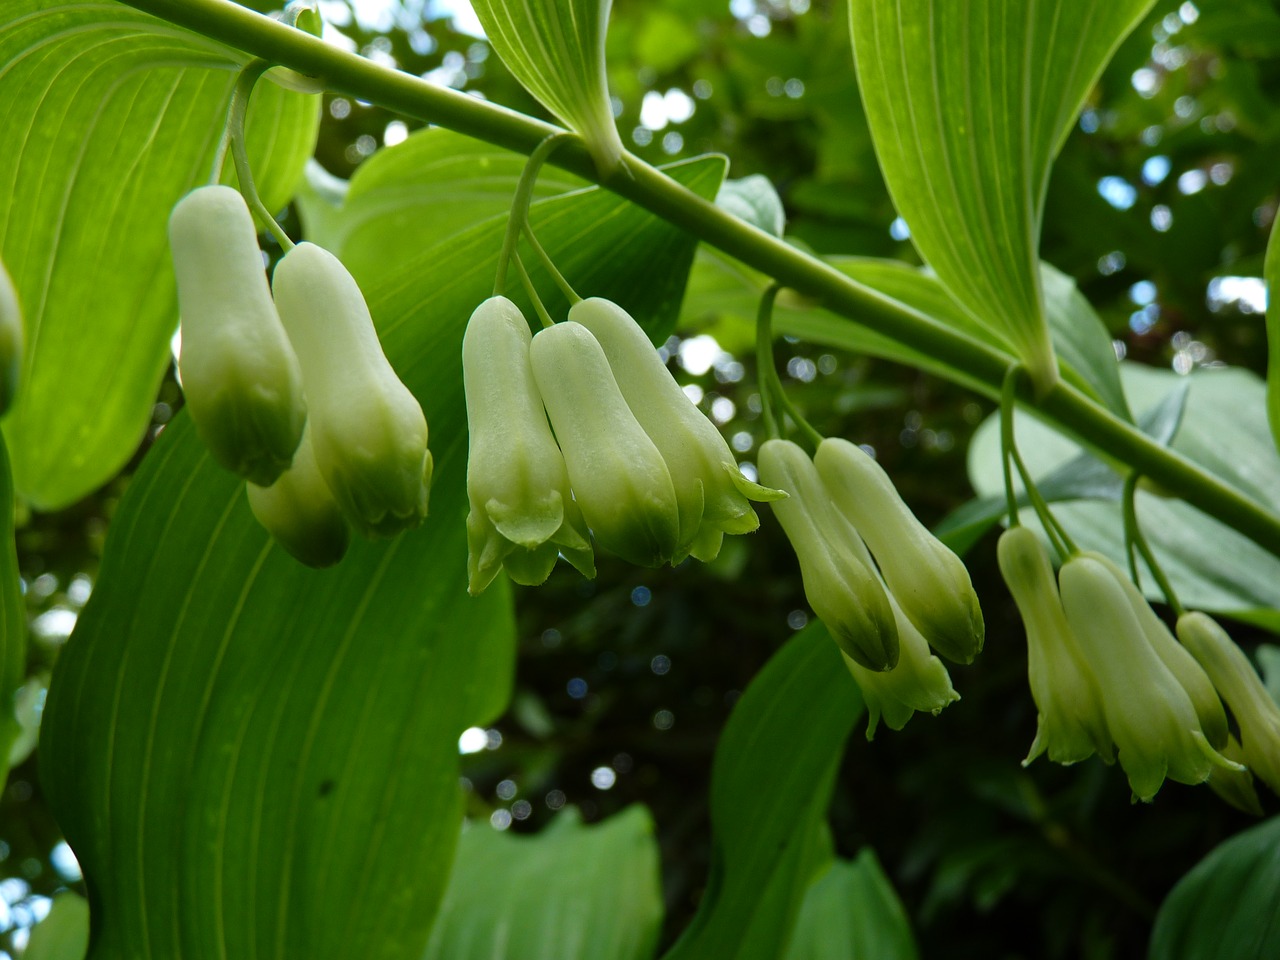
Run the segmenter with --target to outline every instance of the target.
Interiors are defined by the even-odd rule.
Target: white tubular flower
[[[936,651],[958,663],[970,663],[983,646],[985,622],[965,564],[923,526],[902,500],[885,470],[858,446],[841,438],[826,438],[818,447],[814,462],[833,501],[866,542],[888,586],[906,614]]]
[[[349,520],[366,536],[390,536],[421,522],[427,512],[432,465],[426,420],[417,401],[399,379],[384,356],[364,298],[355,280],[336,257],[316,245],[304,241],[287,253],[276,267],[272,285],[278,310],[298,356],[308,400],[313,444],[319,469]]]
[[[286,551],[299,561],[311,567],[322,568],[336,564],[346,552],[350,537],[348,525],[339,506],[319,470],[310,438],[310,429],[305,429],[291,466],[268,488],[250,482],[245,486],[251,510],[257,520]]]
[[[537,585],[547,580],[560,552],[588,578],[596,574],[587,527],[573,498],[563,456],[551,431],[529,360],[531,332],[516,304],[501,296],[484,301],[472,314],[465,333],[462,352],[469,434],[467,483],[470,511],[467,522],[469,549],[469,591],[477,596],[503,567],[518,584]]]
[[[679,541],[679,517],[675,491],[663,458],[627,406],[601,346],[586,328],[570,320],[540,331],[531,339],[530,358],[535,381],[562,451],[573,494],[599,546],[638,566],[657,567],[674,559]]]
[[[209,186],[195,189],[176,205],[169,220],[169,236],[176,277],[181,321],[182,347],[178,365],[187,407],[198,434],[219,464],[257,484],[270,485],[289,466],[302,434],[306,411],[299,365],[271,298],[252,217],[239,191],[225,186]]]
[[[901,730],[916,711],[927,711],[936,715],[949,704],[961,698],[953,688],[946,666],[931,653],[924,637],[901,609],[891,592],[888,598],[894,614],[899,640],[900,655],[897,665],[888,671],[870,671],[842,652],[846,665],[860,688],[868,711],[867,740],[872,740],[882,715],[887,726],[894,731]]]
[[[1051,761],[1064,764],[1079,762],[1097,753],[1108,763],[1114,762],[1114,751],[1097,682],[1080,649],[1066,620],[1049,556],[1036,533],[1020,525],[1004,531],[998,545],[998,565],[1024,622],[1028,649],[1028,681],[1038,713],[1036,734],[1023,766],[1047,751]]]
[[[24,327],[16,291],[3,262],[0,262],[0,416],[4,415],[13,402],[17,391],[23,359]]]
[[[891,670],[899,662],[900,646],[896,618],[883,585],[860,555],[865,549],[856,532],[833,507],[814,463],[796,443],[773,438],[761,446],[758,463],[762,483],[788,493],[788,497],[771,505],[799,560],[805,593],[811,607],[827,627],[840,649],[859,665],[873,671]]]
[[[698,560],[712,560],[718,553],[722,535],[753,532],[760,523],[750,501],[779,500],[784,494],[747,480],[740,472],[735,459],[719,430],[690,400],[676,382],[641,328],[625,310],[608,300],[594,297],[575,304],[568,313],[569,319],[586,327],[602,346],[626,404],[664,458],[676,493],[680,520],[679,545],[674,560],[678,561],[691,552]]]
[[[1190,696],[1152,647],[1121,584],[1107,567],[1091,557],[1075,556],[1064,564],[1059,575],[1062,602],[1068,623],[1096,677],[1102,696],[1108,729],[1116,744],[1119,759],[1135,796],[1144,802],[1152,799],[1167,776],[1181,783],[1198,784],[1208,779],[1215,765],[1237,771],[1243,768],[1215,751],[1206,740]]]
[[[1280,795],[1280,708],[1271,697],[1249,659],[1219,624],[1202,612],[1191,612],[1179,617],[1177,635],[1207,673],[1229,707],[1239,726],[1243,763],[1274,792]]]
[[[1158,656],[1187,692],[1195,709],[1205,737],[1215,749],[1220,750],[1227,744],[1228,727],[1224,708],[1212,681],[1189,650],[1178,642],[1168,628],[1153,611],[1146,599],[1124,570],[1104,555],[1090,551],[1083,553],[1107,567],[1124,591],[1141,625],[1144,634]]]

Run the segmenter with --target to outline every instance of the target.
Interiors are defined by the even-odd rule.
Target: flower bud
[[[1158,656],[1187,692],[1195,709],[1203,732],[1210,745],[1219,750],[1226,744],[1228,733],[1227,719],[1219,695],[1209,677],[1189,651],[1177,641],[1124,570],[1107,557],[1094,551],[1085,554],[1103,564],[1113,575],[1124,591],[1138,619],[1144,634]]]
[[[4,265],[0,261],[0,416],[4,415],[13,402],[17,391],[23,359],[24,327],[16,291]]]
[[[689,552],[701,560],[715,559],[721,539],[704,531],[709,527],[722,533],[739,534],[754,531],[760,522],[749,501],[777,500],[783,495],[744,478],[724,438],[714,424],[700,412],[676,382],[641,328],[621,307],[605,299],[593,298],[576,303],[569,311],[569,319],[586,327],[601,344],[627,406],[660,452],[669,471],[677,498],[680,528],[676,562]]]
[[[601,346],[586,328],[570,320],[542,330],[533,336],[529,354],[534,377],[563,455],[574,496],[599,546],[638,566],[656,567],[672,560],[679,543],[679,515],[675,491],[663,458],[625,403]]]
[[[1183,783],[1198,784],[1207,780],[1215,764],[1235,771],[1243,768],[1217,753],[1205,738],[1189,695],[1152,647],[1121,584],[1107,567],[1091,557],[1075,556],[1063,565],[1059,578],[1063,608],[1072,631],[1097,680],[1104,706],[1107,726],[1117,746],[1119,761],[1138,800],[1150,801],[1167,777]]]
[[[304,241],[288,252],[276,267],[272,285],[280,316],[296,350],[308,399],[313,443],[318,468],[349,520],[366,536],[390,536],[421,522],[427,512],[432,465],[426,421],[418,402],[401,382],[384,356],[365,301],[355,280],[336,257],[316,245]]]
[[[345,554],[350,538],[348,526],[340,508],[320,473],[307,427],[304,432],[291,466],[268,488],[248,482],[246,489],[251,510],[256,519],[289,554],[308,566],[322,568],[336,564]]]
[[[1208,785],[1219,798],[1236,809],[1254,816],[1262,816],[1264,812],[1257,794],[1252,773],[1243,765],[1240,770],[1230,770],[1215,766],[1207,782]],[[1222,755],[1238,764],[1247,764],[1247,759],[1239,742],[1234,735],[1229,734],[1227,744],[1221,751]]]
[[[298,362],[272,301],[253,219],[240,193],[231,187],[213,185],[194,190],[177,204],[170,217],[169,232],[181,318],[182,347],[178,367],[187,406],[197,433],[220,465],[260,485],[269,485],[288,467],[301,438],[306,411]]]
[[[872,740],[882,715],[890,730],[901,730],[916,711],[929,711],[935,716],[949,704],[961,698],[952,686],[947,669],[939,659],[931,654],[926,640],[901,609],[891,592],[888,599],[892,608],[898,633],[900,653],[897,665],[890,670],[878,672],[866,669],[842,651],[846,666],[860,687],[868,712],[867,741]]]
[[[857,530],[867,544],[890,590],[908,617],[937,652],[958,663],[970,663],[983,646],[985,622],[965,564],[924,527],[905,504],[884,469],[858,446],[841,438],[827,438],[819,446],[814,461],[835,506]]]
[[[536,586],[545,581],[561,551],[587,578],[595,575],[594,559],[586,525],[572,496],[563,456],[551,431],[529,360],[531,334],[525,318],[509,299],[494,296],[478,306],[471,317],[463,341],[463,370],[469,430],[467,485],[471,510],[468,521],[470,593],[479,595],[503,566],[515,582]]]
[[[1274,792],[1280,795],[1280,708],[1272,698],[1246,655],[1213,619],[1200,612],[1190,612],[1180,617],[1176,627],[1178,637],[1204,669],[1226,702],[1237,722],[1244,764]]]
[[[1097,753],[1108,763],[1114,762],[1114,751],[1098,686],[1066,620],[1048,553],[1037,535],[1026,527],[1018,526],[1005,530],[998,543],[998,566],[1022,617],[1027,637],[1029,685],[1038,711],[1037,732],[1023,766],[1047,751],[1051,761],[1068,765]]]
[[[899,661],[899,638],[895,615],[885,590],[867,562],[859,555],[866,551],[857,533],[833,507],[814,463],[796,443],[773,438],[761,446],[758,461],[761,480],[767,486],[785,491],[789,498],[772,503],[773,510],[791,543],[800,564],[805,593],[811,607],[827,627],[840,649],[859,665],[873,671],[891,670]]]

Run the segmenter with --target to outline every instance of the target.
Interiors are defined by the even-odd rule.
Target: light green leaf
[[[712,867],[705,894],[692,923],[665,958],[672,960],[713,957],[717,960],[773,960],[782,954],[812,879],[830,857],[825,818],[844,745],[863,708],[858,688],[844,667],[837,648],[821,624],[816,623],[789,640],[754,679],[736,705],[720,740],[713,766],[710,802],[713,833]]]
[[[457,737],[464,728],[495,718],[509,695],[513,650],[509,592],[498,587],[475,599],[466,593],[465,415],[459,362],[463,327],[474,306],[489,296],[505,221],[480,204],[474,226],[451,237],[433,237],[424,223],[402,236],[415,258],[364,289],[387,356],[428,414],[436,466],[430,516],[423,526],[392,541],[356,542],[339,566],[321,572],[304,568],[271,544],[248,510],[242,482],[213,465],[182,414],[168,427],[133,479],[113,521],[99,582],[55,668],[40,743],[43,774],[50,802],[96,896],[94,960],[155,960],[239,957],[349,957],[352,943],[378,958],[418,960],[446,882],[462,807],[456,772]],[[692,240],[617,196],[595,189],[539,203],[540,236],[555,258],[575,267],[584,289],[643,290],[649,318],[678,303],[679,287],[654,292],[650,265],[689,259]],[[715,195],[724,163],[712,160],[681,164],[670,172],[704,196]]]
[[[663,914],[658,855],[651,817],[643,807],[633,806],[596,826],[583,826],[575,810],[565,811],[539,835],[528,837],[499,833],[485,823],[472,823],[462,833],[453,872],[424,960],[540,960],[552,953],[557,960],[648,960],[655,951]]]
[[[17,714],[15,697],[25,678],[26,656],[26,631],[25,608],[21,587],[15,540],[15,502],[11,470],[4,439],[0,436],[0,786],[6,781],[11,761],[11,752],[23,729]]]
[[[1120,366],[1128,399],[1140,421],[1184,384],[1189,387],[1183,419],[1171,446],[1267,508],[1280,513],[1280,456],[1272,446],[1264,412],[1263,385],[1255,375],[1240,369],[1207,369],[1183,378],[1170,371],[1126,363]],[[1183,502],[1138,489],[1137,516],[1184,606],[1230,615],[1280,631],[1280,560],[1249,540]],[[1120,507],[1117,502],[1073,501],[1055,505],[1054,511],[1083,549],[1099,550],[1125,565]],[[1038,482],[1081,453],[1080,447],[1030,416],[1019,416],[1016,421],[1017,444]],[[992,418],[977,429],[969,453],[969,477],[979,497],[1003,496],[998,423]],[[1160,598],[1151,576],[1142,582],[1149,598]]]
[[[883,872],[870,847],[863,849],[853,861],[836,860],[813,885],[805,897],[796,928],[782,960],[915,960],[918,954],[905,910],[892,885]]]
[[[1280,817],[1273,818],[1237,835],[1219,845],[1179,881],[1163,903],[1155,920],[1148,960],[1264,960],[1280,955],[1280,853]]]
[[[1055,371],[1037,264],[1043,203],[1050,167],[1087,94],[1117,46],[1151,6],[1151,0],[1052,0],[1031,4],[989,0],[851,0],[851,25],[859,83],[879,163],[897,208],[909,226],[915,246],[963,308],[1004,338],[1027,364],[1037,382],[1048,385]]]
[[[519,4],[498,0],[473,0],[473,7],[495,51],[518,81],[569,127],[583,136],[602,176],[607,176],[618,166],[624,150],[616,128],[606,79],[605,41],[612,0],[523,0]]]
[[[66,506],[102,484],[132,456],[148,424],[158,383],[169,362],[169,341],[178,321],[165,227],[171,206],[187,191],[208,178],[241,55],[121,5],[57,0],[7,0],[0,15],[0,128],[5,131],[6,149],[0,152],[0,255],[12,273],[25,314],[27,340],[21,394],[4,424],[19,494],[45,510]],[[247,141],[259,188],[274,209],[288,201],[315,142],[319,98],[289,93],[264,80],[252,100]]]
[[[33,928],[26,948],[22,954],[23,960],[84,960],[89,943],[89,904],[84,898],[69,890],[54,897],[49,913]]]
[[[716,198],[717,205],[748,223],[776,237],[782,237],[785,229],[785,213],[781,199],[770,180],[761,174],[754,174],[740,179],[726,180]]]

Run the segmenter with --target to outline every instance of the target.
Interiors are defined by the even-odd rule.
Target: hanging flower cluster
[[[750,533],[760,523],[751,503],[782,495],[743,477],[723,437],[682,392],[637,323],[617,305],[595,297],[572,305],[567,320],[532,334],[520,310],[505,297],[492,297],[474,311],[464,338],[463,363],[469,427],[468,518],[470,592],[483,592],[501,567],[518,583],[539,584],[546,579],[560,554],[588,578],[595,573],[592,543],[630,562],[649,567],[678,563],[690,555],[705,561],[717,557],[724,534]]]
[[[349,541],[348,524],[369,536],[391,536],[426,516],[432,464],[422,409],[385,360],[360,288],[338,259],[311,243],[298,244],[281,259],[269,289],[252,216],[239,190],[216,185],[194,189],[173,209],[169,231],[178,290],[183,345],[179,365],[187,406],[199,435],[219,464],[247,479],[253,514],[292,555],[311,566],[327,566],[340,560]]]

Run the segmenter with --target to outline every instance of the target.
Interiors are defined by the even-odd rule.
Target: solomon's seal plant
[[[0,261],[0,416],[4,415],[12,404],[17,392],[22,362],[24,338],[23,322],[16,291],[4,264]]]

